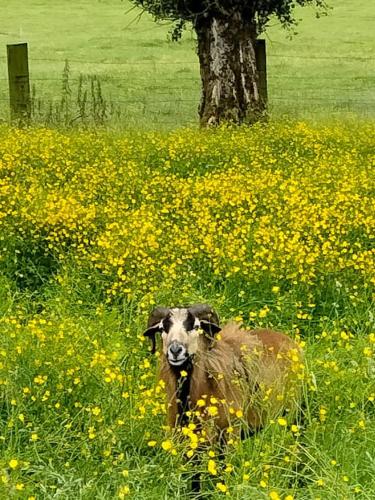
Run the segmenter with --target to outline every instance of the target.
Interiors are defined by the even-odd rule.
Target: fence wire
[[[197,122],[197,110],[200,98],[200,80],[198,59],[181,61],[144,60],[99,61],[83,59],[69,59],[69,69],[63,59],[31,57],[29,61],[33,118],[38,122],[54,123],[63,117],[71,123],[86,119],[96,122],[113,120],[143,123],[182,125]],[[268,106],[271,113],[291,114],[291,116],[310,116],[340,112],[352,113],[371,118],[375,117],[375,58],[366,56],[320,55],[308,57],[296,54],[284,54],[280,52],[267,54],[267,66]],[[9,95],[6,62],[6,57],[0,55],[0,121],[9,119]],[[359,73],[346,75],[341,67],[339,75],[329,74],[338,62],[342,67],[345,62],[357,62]],[[316,69],[319,62],[329,67],[322,76]]]

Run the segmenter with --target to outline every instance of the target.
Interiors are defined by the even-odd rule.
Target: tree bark
[[[256,63],[255,51],[256,33],[255,23],[245,19],[241,12],[237,11],[231,14],[214,14],[206,13],[198,17],[195,22],[195,30],[197,34],[199,59],[202,84],[202,93],[199,111],[201,126],[217,125],[224,120],[237,123],[252,123],[258,120],[264,115],[266,104],[262,99],[259,90],[259,78]]]

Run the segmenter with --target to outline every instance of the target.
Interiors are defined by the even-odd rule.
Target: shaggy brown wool
[[[304,366],[301,350],[294,341],[282,333],[264,329],[251,331],[240,329],[238,325],[231,323],[223,327],[214,341],[201,334],[199,341],[199,348],[193,360],[188,397],[190,410],[194,410],[198,401],[204,397],[208,407],[212,396],[218,400],[218,413],[214,418],[216,429],[221,431],[233,423],[233,416],[241,409],[245,421],[252,430],[256,430],[263,426],[268,420],[286,412],[294,414],[299,405]],[[170,367],[166,358],[162,355],[159,376],[166,384],[168,407],[168,422],[171,427],[176,426],[178,421],[178,405],[177,400],[179,377],[179,372]],[[209,417],[208,412],[202,411],[203,420]]]

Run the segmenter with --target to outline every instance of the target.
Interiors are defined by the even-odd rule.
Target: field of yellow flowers
[[[196,469],[202,470],[202,498],[267,499],[271,500],[375,498],[375,391],[374,256],[375,219],[374,128],[372,124],[311,127],[303,123],[282,123],[236,129],[224,128],[213,131],[182,130],[166,133],[61,132],[44,129],[0,128],[0,498],[39,499],[188,498],[189,479]],[[250,327],[267,325],[287,332],[304,346],[308,371],[305,387],[307,403],[305,429],[279,418],[253,438],[238,442],[231,438],[223,460],[219,460],[217,448],[201,447],[193,424],[182,430],[185,440],[175,439],[165,426],[164,386],[155,380],[157,358],[150,355],[148,342],[142,336],[148,314],[155,304],[186,304],[197,301],[211,302],[224,321],[231,318]]]

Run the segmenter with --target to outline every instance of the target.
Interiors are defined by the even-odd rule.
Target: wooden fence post
[[[258,71],[259,77],[259,89],[260,95],[266,107],[268,101],[267,78],[266,53],[266,43],[264,39],[257,39],[255,47],[256,63]]]
[[[31,110],[29,74],[28,61],[28,50],[27,43],[20,44],[7,45],[8,74],[9,80],[9,90],[10,102],[11,120],[23,123],[21,122],[29,121]]]

